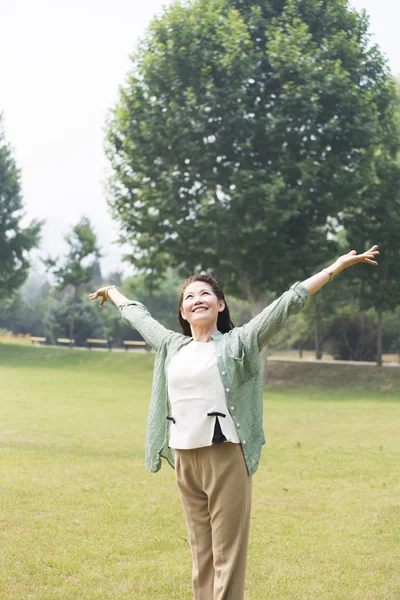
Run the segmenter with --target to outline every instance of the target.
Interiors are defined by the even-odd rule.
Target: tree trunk
[[[358,347],[356,352],[357,360],[364,360],[365,358],[364,337],[365,339],[365,313],[361,313],[360,318],[360,333]]]
[[[303,357],[303,348],[300,344],[299,349],[299,358],[302,359]]]
[[[382,309],[378,309],[377,314],[378,314],[377,337],[377,365],[378,367],[382,367],[382,347],[383,325],[383,313]]]
[[[75,323],[75,319],[76,301],[77,292],[75,288],[74,293],[72,299],[72,309],[70,322],[69,333],[69,340],[70,338],[69,346],[72,347],[73,343],[72,341],[73,339]]]
[[[320,310],[318,304],[316,304],[315,323],[315,345],[316,359],[321,361],[323,354],[323,345],[321,337],[322,337],[321,326],[321,319]]]

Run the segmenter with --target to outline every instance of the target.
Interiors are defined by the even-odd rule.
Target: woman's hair
[[[213,292],[218,299],[225,301],[225,307],[223,311],[219,312],[217,322],[217,329],[222,333],[226,333],[234,328],[234,325],[231,320],[229,309],[222,290],[218,283],[210,274],[205,273],[203,274],[196,274],[191,276],[184,281],[180,289],[178,312],[178,316],[182,329],[184,335],[191,337],[192,335],[190,325],[181,315],[181,309],[183,301],[184,292],[187,286],[195,281],[199,281],[207,283],[211,286]]]

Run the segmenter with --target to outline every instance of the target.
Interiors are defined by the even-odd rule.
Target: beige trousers
[[[226,443],[190,450],[175,450],[175,473],[187,524],[193,564],[193,586],[194,600],[244,600],[244,587],[249,533],[252,487],[252,478],[248,473],[240,444]]]

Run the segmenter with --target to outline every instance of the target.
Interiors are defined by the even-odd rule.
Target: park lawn
[[[186,529],[172,469],[164,462],[160,473],[150,474],[143,467],[146,422],[153,358],[152,354],[95,352],[62,349],[30,348],[0,344],[0,600],[190,600],[190,557]],[[270,363],[271,385],[265,392],[265,429],[268,441],[253,483],[253,505],[246,600],[400,600],[400,369],[283,363]]]

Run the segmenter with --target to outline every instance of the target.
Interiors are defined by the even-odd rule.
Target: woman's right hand
[[[100,288],[95,292],[89,295],[89,299],[92,300],[96,300],[97,298],[101,298],[99,305],[101,308],[107,300],[108,298],[107,290],[111,287],[115,287],[113,286],[105,286]]]

